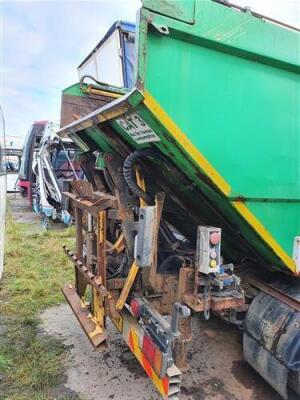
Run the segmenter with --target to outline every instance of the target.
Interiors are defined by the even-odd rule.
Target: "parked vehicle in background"
[[[19,172],[21,163],[21,159],[23,152],[22,148],[9,147],[6,143],[5,153],[6,157],[7,184],[7,192],[14,192],[19,191],[17,184],[19,177]]]
[[[69,226],[72,222],[73,218],[71,214],[70,201],[63,196],[63,191],[71,191],[70,182],[82,177],[81,169],[78,160],[80,150],[71,140],[59,138],[56,133],[57,127],[54,123],[49,123],[44,130],[42,138],[40,142],[40,148],[38,152],[34,152],[34,156],[32,168],[35,178],[35,183],[32,189],[32,201],[34,211],[41,215],[43,227],[48,230],[51,221],[55,221],[59,220]]]
[[[30,128],[25,138],[24,142],[23,151],[19,173],[19,178],[17,184],[18,187],[22,196],[28,198],[30,205],[32,205],[32,189],[35,184],[35,174],[33,173],[32,166],[34,154],[38,152],[40,147],[40,142],[44,132],[50,122],[48,121],[35,121]]]

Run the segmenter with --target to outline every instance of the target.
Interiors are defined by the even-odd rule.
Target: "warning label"
[[[136,113],[133,113],[123,118],[116,119],[116,121],[120,126],[135,142],[140,143],[146,143],[150,142],[161,141],[157,135]]]

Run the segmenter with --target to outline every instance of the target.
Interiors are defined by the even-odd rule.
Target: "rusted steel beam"
[[[80,209],[85,210],[92,214],[95,217],[97,217],[98,213],[102,210],[109,208],[116,208],[117,204],[116,199],[114,196],[104,193],[98,192],[93,192],[93,197],[80,197],[76,194],[67,192],[63,192],[62,194],[71,199],[75,207]]]
[[[210,304],[211,310],[216,311],[218,311],[230,308],[235,308],[243,306],[245,304],[245,300],[243,295],[242,294],[238,297],[231,297],[221,298],[211,295],[211,299]]]
[[[96,270],[97,278],[104,287],[106,287],[106,211],[101,210],[98,214],[97,223],[97,268]],[[95,317],[98,323],[101,327],[105,327],[106,323],[105,307],[104,300],[104,296],[100,295],[97,290],[93,287],[93,309]]]
[[[186,318],[180,318],[179,322],[179,326],[178,328],[180,332],[180,336],[174,343],[174,358],[176,366],[182,371],[187,371],[189,368],[188,362],[186,357],[187,353],[186,351],[187,345],[192,339],[192,317],[190,316]]]
[[[83,224],[82,217],[83,219],[83,214],[82,210],[76,207],[75,207],[76,229],[76,256],[78,260],[82,260],[83,248]],[[86,282],[80,279],[77,269],[75,267],[75,285],[78,293],[81,298],[84,294],[86,289]]]
[[[208,299],[209,308],[214,311],[218,311],[230,308],[234,308],[242,306],[245,302],[243,294],[239,297],[219,297],[211,295],[209,301]],[[190,307],[193,311],[198,312],[203,312],[205,309],[205,301],[201,295],[195,296],[191,294],[184,294],[183,299],[184,303]]]
[[[106,343],[107,337],[104,331],[90,315],[90,311],[85,306],[78,295],[75,288],[71,284],[67,284],[63,286],[62,291],[72,310],[79,322],[91,343],[96,349],[101,348],[107,348]]]
[[[82,257],[83,237],[82,228],[82,210],[76,207],[75,208],[76,228],[76,255],[78,259],[81,259]]]
[[[86,263],[89,270],[92,270],[94,264],[93,249],[95,238],[95,234],[92,232],[87,232],[86,235],[86,250],[87,248],[86,255]]]
[[[135,220],[133,208],[136,204],[136,196],[128,192],[128,186],[121,171],[122,171],[124,161],[121,156],[115,153],[105,153],[104,156],[105,163],[107,167],[107,170],[112,181],[114,186],[117,203],[115,207],[110,207],[117,209],[116,215],[121,222],[122,226],[122,230],[126,244],[127,250],[130,257],[130,264],[133,260],[134,256],[134,243],[135,237],[134,233],[132,229],[132,224]]]
[[[258,289],[271,296],[275,298],[281,302],[296,310],[296,311],[300,311],[300,300],[297,299],[270,285],[264,282],[258,280],[254,278],[253,278],[248,277],[244,280]]]
[[[180,269],[177,290],[177,300],[182,302],[183,300],[183,296],[188,294],[192,295],[193,294],[194,282],[194,268],[190,267],[184,267]]]
[[[107,291],[105,287],[102,284],[98,277],[91,272],[82,262],[82,261],[78,259],[76,255],[65,246],[63,246],[63,248],[65,252],[69,257],[73,263],[76,268],[76,270],[80,273],[87,283],[94,287],[102,296],[106,296],[107,295]]]
[[[107,282],[107,286],[108,290],[111,290],[122,289],[126,281],[126,278],[112,278],[114,279],[109,279]]]
[[[97,275],[102,278],[102,283],[105,287],[106,285],[106,212],[104,211],[100,211],[98,217],[97,238],[97,257],[98,261],[97,270]]]
[[[166,275],[163,275],[163,277],[162,294],[159,311],[162,314],[172,314],[173,306],[177,298],[177,293],[178,279],[176,275]]]
[[[117,220],[121,220],[121,218],[120,211],[117,209],[109,209],[108,212],[108,219]]]
[[[121,314],[117,313],[115,301],[111,294],[101,282],[101,280],[88,269],[81,261],[77,259],[76,255],[65,246],[63,246],[64,251],[70,258],[79,274],[81,274],[82,278],[81,280],[85,282],[85,284],[90,284],[93,288],[103,300],[106,300],[106,307],[109,315],[113,318],[119,318]],[[116,279],[115,286],[121,286],[122,288],[126,279]],[[111,286],[114,286],[112,283],[111,282]],[[115,288],[112,287],[111,290]]]

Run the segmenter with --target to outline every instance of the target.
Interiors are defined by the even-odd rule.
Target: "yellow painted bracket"
[[[144,191],[146,191],[146,188],[144,178],[139,167],[136,167],[136,173],[137,185]],[[144,207],[148,205],[146,203],[141,197],[140,199],[140,207]]]
[[[131,267],[128,275],[124,285],[121,292],[120,296],[116,304],[116,308],[118,311],[122,310],[126,301],[133,284],[139,270],[139,268],[137,265],[135,259]]]
[[[119,254],[124,250],[125,246],[124,234],[122,232],[121,234],[117,240],[114,244],[111,251],[116,253]]]

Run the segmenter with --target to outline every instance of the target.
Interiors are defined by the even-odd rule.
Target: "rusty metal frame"
[[[275,298],[281,302],[294,309],[297,311],[300,311],[300,300],[297,299],[285,293],[279,289],[266,283],[261,280],[259,281],[256,279],[252,277],[246,277],[245,280],[246,282],[267,294]]]

